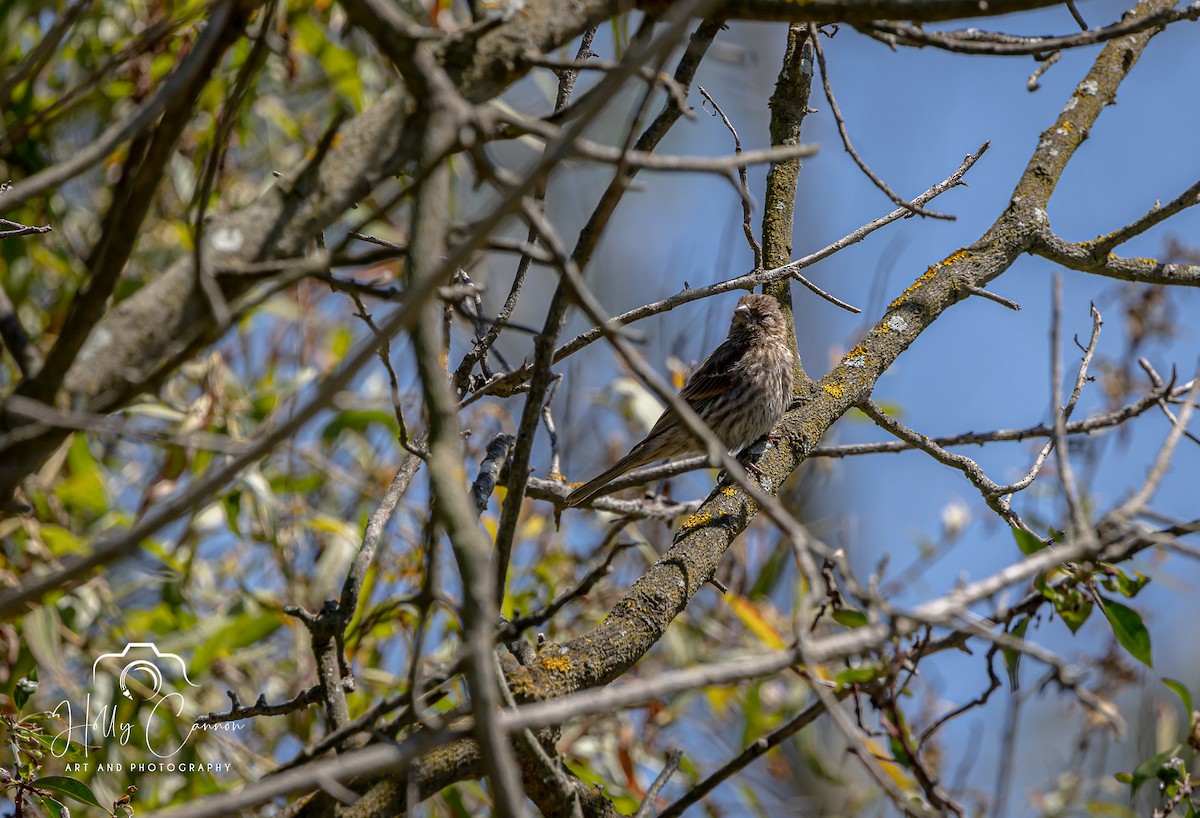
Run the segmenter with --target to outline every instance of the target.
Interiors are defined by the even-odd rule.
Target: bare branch
[[[1066,424],[1066,434],[1089,434],[1094,431],[1120,426],[1130,419],[1139,416],[1160,402],[1170,391],[1169,385],[1157,384],[1152,391],[1141,398],[1116,410]],[[1020,441],[1032,438],[1053,436],[1053,425],[1039,424],[1019,429],[999,430],[979,433],[973,432],[930,439],[941,447],[973,445],[1004,441]],[[809,457],[841,457],[883,453],[896,453],[916,448],[913,444],[905,441],[880,442],[817,447],[810,453]],[[655,479],[670,475],[655,475]]]
[[[753,257],[753,269],[758,270],[763,266],[763,254],[762,247],[755,236],[752,224],[752,202],[745,165],[738,165],[738,172],[743,213],[743,229]],[[699,92],[712,107],[714,116],[719,116],[734,139],[735,149],[735,154],[739,156],[743,153],[741,142],[735,127],[724,112],[703,86],[696,86]]]
[[[1121,506],[1118,512],[1120,516],[1128,516],[1142,512],[1160,484],[1170,465],[1175,449],[1185,432],[1200,395],[1200,370],[1198,370],[1179,412],[1178,418],[1172,425],[1171,430],[1164,441],[1141,488]]]
[[[343,584],[339,605],[344,620],[343,629],[348,625],[358,607],[358,597],[368,570],[374,559],[375,553],[384,530],[422,462],[416,455],[409,454],[402,462],[386,492],[367,522],[359,550]],[[422,433],[414,443],[424,448],[428,439],[427,433]]]
[[[826,710],[823,702],[816,702],[779,727],[749,744],[742,752],[727,762],[658,814],[657,818],[679,818],[688,808],[697,803],[720,784],[727,780],[771,749],[781,744],[815,721]],[[847,698],[852,691],[848,686],[835,691],[834,695],[839,701]]]
[[[683,752],[679,749],[674,749],[669,753],[663,768],[644,796],[638,810],[634,814],[634,818],[647,818],[654,814],[654,806],[660,792],[667,782],[678,768]]]
[[[478,475],[471,488],[471,497],[477,511],[481,514],[486,509],[488,501],[494,489],[506,460],[515,442],[515,438],[507,434],[499,434],[487,446],[485,459],[481,462]]]
[[[571,142],[569,152],[573,155],[592,160],[637,169],[667,172],[702,172],[722,175],[754,165],[808,157],[816,154],[819,149],[816,145],[777,146],[769,148],[747,151],[737,150],[733,155],[721,157],[662,155],[643,150],[631,150],[603,145],[581,138]],[[492,112],[496,119],[525,130],[530,135],[548,140],[557,139],[561,134],[561,129],[537,119],[521,116],[510,110],[498,108]]]
[[[1026,37],[972,29],[949,31],[927,31],[917,26],[888,20],[877,21],[858,27],[865,33],[888,44],[921,47],[933,47],[957,53],[1002,56],[1033,56],[1041,58],[1049,53],[1101,43],[1127,35],[1185,20],[1194,21],[1200,17],[1200,3],[1194,2],[1180,9],[1162,9],[1148,16],[1095,29],[1086,29],[1080,33],[1058,36]]]
[[[242,705],[237,695],[232,691],[226,691],[231,703],[229,711],[221,713],[211,713],[198,717],[194,722],[199,726],[237,721],[258,716],[286,715],[305,708],[322,700],[322,686],[316,685],[299,693],[288,701],[273,705],[267,703],[265,696],[261,694],[253,705]]]

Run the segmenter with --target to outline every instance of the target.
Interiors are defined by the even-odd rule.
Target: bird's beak
[[[750,308],[744,304],[736,307],[734,311],[736,315],[738,315],[744,318],[748,317],[750,314]]]

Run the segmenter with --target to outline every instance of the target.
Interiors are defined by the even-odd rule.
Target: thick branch
[[[807,26],[797,24],[789,27],[786,48],[773,96],[770,101],[770,134],[773,147],[799,146],[804,118],[808,112],[808,104],[814,69],[814,46]],[[795,203],[800,163],[797,158],[772,163],[767,175],[762,221],[763,263],[767,269],[784,267],[792,257]],[[789,277],[765,284],[762,291],[775,297],[783,309],[789,344],[794,356],[794,375],[797,383],[807,380],[798,354]]]
[[[1193,21],[1200,18],[1200,2],[1194,2],[1181,9],[1167,8],[1145,17],[1116,23],[1103,27],[1061,36],[1019,36],[974,29],[951,31],[926,31],[918,26],[888,21],[877,21],[861,27],[863,32],[890,45],[938,48],[957,53],[1002,56],[1030,56],[1041,57],[1051,52],[1101,43],[1132,33],[1184,20]]]
[[[728,0],[722,4],[721,14],[728,19],[739,19],[793,23],[810,21],[818,23],[844,22],[854,24],[886,19],[907,20],[917,22],[929,22],[997,15],[1043,7],[1054,4],[1040,0],[1011,0],[981,3],[977,0]],[[645,10],[662,12],[671,5],[670,0],[642,0],[638,6]]]
[[[1110,252],[1097,254],[1091,242],[1070,243],[1056,235],[1047,227],[1038,233],[1038,239],[1032,250],[1035,254],[1068,268],[1120,280],[1150,284],[1167,285],[1200,286],[1200,265],[1164,263],[1152,258],[1121,257]]]

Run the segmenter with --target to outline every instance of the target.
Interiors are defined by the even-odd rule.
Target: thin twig
[[[1041,77],[1054,65],[1061,59],[1061,52],[1055,51],[1048,57],[1037,65],[1028,78],[1026,84],[1027,90],[1032,93],[1039,89]]]
[[[345,624],[348,625],[358,607],[358,597],[367,572],[373,561],[378,544],[389,521],[422,461],[416,455],[410,454],[405,457],[378,505],[368,520],[358,552],[344,581],[339,601]],[[423,448],[427,440],[427,432],[422,432],[414,442]]]
[[[635,544],[631,542],[619,542],[614,544],[602,562],[587,573],[575,586],[560,594],[543,608],[528,615],[516,617],[502,629],[502,638],[506,641],[512,639],[523,630],[540,625],[551,619],[563,608],[575,600],[586,596],[600,581],[611,573],[613,563],[618,555]],[[615,537],[621,529],[614,527],[609,537]]]
[[[1089,28],[1075,4],[1075,0],[1064,0],[1065,3],[1073,18],[1079,26],[1081,31],[1085,33],[1089,31]]]
[[[1192,381],[1190,389],[1180,409],[1177,421],[1173,423],[1171,430],[1161,446],[1141,488],[1120,507],[1119,513],[1126,517],[1142,511],[1157,489],[1169,468],[1176,447],[1183,436],[1200,396],[1200,366]]]
[[[265,695],[260,695],[253,705],[243,705],[233,690],[225,691],[231,702],[229,712],[213,712],[196,718],[194,723],[201,726],[242,720],[259,716],[286,715],[303,709],[322,700],[322,685],[315,685],[299,693],[291,699],[274,705],[267,703]]]
[[[818,701],[774,730],[750,743],[737,755],[690,789],[676,801],[658,814],[657,818],[679,818],[688,808],[702,800],[707,794],[771,749],[781,744],[815,721],[825,710],[824,704]],[[838,701],[847,698],[852,690],[848,686],[833,692]]]
[[[1064,496],[1075,531],[1075,536],[1092,537],[1091,528],[1083,512],[1081,500],[1077,494],[1073,471],[1070,464],[1065,423],[1082,387],[1083,377],[1077,378],[1073,399],[1067,406],[1062,403],[1061,321],[1062,317],[1062,274],[1056,274],[1053,281],[1051,333],[1051,409],[1054,420],[1054,433],[1050,442],[1054,449]],[[1094,350],[1094,343],[1085,355],[1081,373],[1085,372]],[[1094,335],[1098,335],[1100,318],[1093,305],[1092,310],[1096,329]]]
[[[653,813],[655,803],[661,790],[678,768],[683,753],[682,749],[672,749],[669,754],[662,769],[646,793],[638,809],[634,814],[634,818],[649,818]]]
[[[816,285],[807,278],[799,273],[794,271],[791,277],[798,281],[815,294],[835,305],[853,314],[861,314],[862,310],[835,297],[826,291]]]
[[[965,288],[973,294],[1001,305],[1013,311],[1020,311],[1021,307],[1018,303],[1012,300],[978,287],[971,285]]]
[[[1173,400],[1176,390],[1171,389],[1169,384],[1164,387],[1162,379],[1150,364],[1144,357],[1138,357],[1138,363],[1149,376],[1156,389],[1160,389],[1164,392],[1162,397],[1157,403],[1162,412],[1172,424],[1178,424],[1178,419],[1167,404]],[[1194,443],[1200,445],[1200,438],[1185,430],[1184,435]],[[1177,387],[1178,392],[1190,389],[1191,383]],[[1172,374],[1172,384],[1175,378]]]
[[[994,510],[1010,525],[1032,534],[1032,529],[1011,509],[1011,505],[1000,501],[1006,493],[1005,488],[988,478],[976,461],[964,455],[951,452],[935,443],[929,438],[909,428],[887,413],[874,401],[868,400],[859,405],[860,409],[880,427],[915,447],[925,452],[941,463],[961,471],[980,493],[988,507]]]
[[[925,209],[904,199],[894,192],[863,160],[851,142],[842,113],[832,90],[823,49],[820,44],[819,30],[815,24],[810,24],[810,38],[814,46],[822,78],[822,85],[845,149],[860,169],[876,186],[883,193],[896,204],[913,214],[953,221],[955,216]]]
[[[752,205],[747,172],[745,166],[740,166],[738,170],[743,214],[743,230],[753,255],[753,269],[760,269],[763,264],[763,250],[754,232],[752,221]],[[734,139],[735,149],[735,155],[741,155],[743,151],[740,139],[736,129],[726,114],[703,86],[697,85],[697,90],[714,109],[713,115],[719,116]]]

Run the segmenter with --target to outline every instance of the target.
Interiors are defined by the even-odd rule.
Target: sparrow
[[[791,403],[793,385],[793,355],[789,346],[784,315],[776,299],[770,295],[753,293],[742,296],[736,305],[727,338],[711,352],[686,382],[679,395],[705,422],[718,439],[732,452],[739,452],[769,433]],[[668,407],[658,419],[647,436],[613,466],[572,491],[565,500],[568,507],[580,505],[600,494],[612,480],[640,466],[663,459],[702,453],[706,449],[680,422],[675,413]]]

